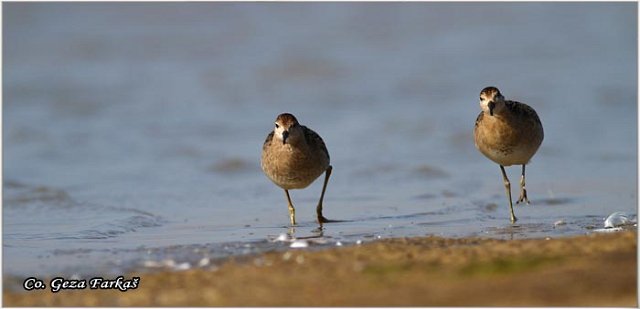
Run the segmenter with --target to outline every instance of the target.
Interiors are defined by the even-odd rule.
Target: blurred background
[[[433,234],[449,236],[530,237],[582,234],[602,225],[602,219],[614,211],[637,212],[637,3],[3,3],[3,228],[4,272],[9,274],[106,272],[144,265],[144,261],[171,258],[192,263],[206,254],[239,254],[268,247],[266,239],[289,231],[285,194],[262,174],[259,165],[261,146],[278,113],[289,112],[321,135],[328,146],[334,169],[325,200],[325,216],[349,221],[325,226],[321,239],[346,243],[376,238]],[[480,89],[496,85],[508,99],[525,102],[537,110],[545,129],[545,141],[527,169],[527,187],[532,205],[515,207],[519,225],[509,225],[507,203],[498,166],[481,155],[472,143]],[[306,189],[291,191],[299,223],[295,236],[319,236],[314,213],[323,179]],[[520,167],[507,169],[513,183],[518,183]]]

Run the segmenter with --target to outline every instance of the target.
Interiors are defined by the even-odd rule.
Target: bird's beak
[[[287,139],[289,136],[289,132],[287,131],[283,131],[282,134],[282,138],[283,144],[285,144]]]
[[[493,116],[493,110],[495,107],[495,102],[491,101],[493,102],[489,102],[488,105],[490,115]]]

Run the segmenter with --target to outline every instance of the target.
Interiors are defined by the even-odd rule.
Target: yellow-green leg
[[[288,190],[284,189],[287,198],[290,220],[291,226],[296,225],[295,216],[295,209],[291,201],[291,199]]]
[[[525,204],[530,204],[529,200],[527,196],[527,192],[525,188],[525,165],[522,165],[522,174],[520,182],[520,195],[518,200],[516,203],[518,204],[523,201],[527,203]]]
[[[328,182],[329,181],[332,170],[332,166],[330,165],[325,172],[325,178],[324,182],[320,199],[317,206],[317,213],[318,223],[320,224],[329,222],[331,221],[327,219],[323,216],[322,212],[323,206],[323,200]]]
[[[500,165],[501,170],[505,187],[506,193],[509,201],[510,213],[510,219],[512,224],[516,222],[517,218],[515,216],[512,204],[512,200],[510,188],[510,183],[506,174],[504,167]]]

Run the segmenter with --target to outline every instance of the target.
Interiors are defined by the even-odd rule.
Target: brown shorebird
[[[261,164],[262,169],[269,179],[284,190],[287,198],[291,225],[295,225],[295,211],[288,190],[306,188],[324,172],[325,178],[320,198],[316,209],[318,222],[322,225],[322,223],[331,222],[322,215],[322,205],[325,192],[332,170],[329,153],[322,138],[315,132],[307,127],[299,124],[294,115],[287,113],[283,113],[276,118],[274,130],[268,135],[263,145]]]
[[[510,208],[510,217],[512,224],[517,221],[513,209],[511,196],[510,183],[503,166],[522,165],[522,176],[520,182],[520,196],[517,203],[524,202],[529,203],[525,186],[525,166],[537,151],[543,140],[544,136],[543,128],[540,120],[534,109],[523,103],[506,100],[496,87],[485,87],[480,94],[480,104],[482,111],[478,116],[475,123],[474,136],[476,148],[489,159],[499,164],[501,170]]]

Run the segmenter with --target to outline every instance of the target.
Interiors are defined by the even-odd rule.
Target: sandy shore
[[[4,306],[292,306],[579,306],[637,306],[637,238],[635,230],[626,232],[555,239],[501,240],[472,238],[454,239],[431,237],[386,240],[360,245],[311,251],[295,249],[284,252],[273,252],[238,260],[228,260],[215,270],[194,270],[182,272],[164,272],[148,274],[131,274],[125,277],[141,276],[139,287],[130,291],[98,290],[62,291],[54,294],[48,290],[26,292],[4,291]]]

